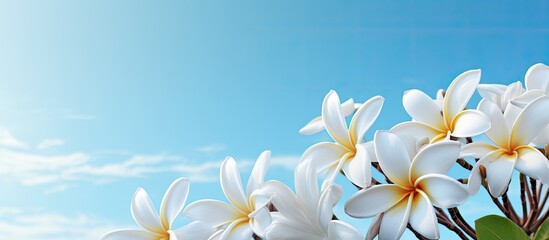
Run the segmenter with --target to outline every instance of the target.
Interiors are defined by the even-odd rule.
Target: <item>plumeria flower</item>
[[[381,96],[375,96],[364,103],[356,112],[352,118],[348,129],[341,106],[339,98],[336,92],[332,90],[326,96],[323,102],[322,111],[322,118],[327,131],[335,142],[324,142],[316,144],[307,149],[302,157],[302,161],[309,159],[314,159],[318,171],[326,171],[327,175],[334,178],[341,168],[349,180],[356,185],[364,188],[370,185],[371,179],[370,164],[372,160],[366,150],[371,144],[364,143],[364,135],[377,118],[381,110],[384,100]],[[369,154],[373,153],[373,149],[371,149]]]
[[[539,63],[529,68],[526,74],[525,78],[526,92],[519,97],[515,98],[512,102],[516,105],[520,107],[524,107],[535,99],[541,96],[549,96],[549,66]],[[538,146],[542,146],[549,143],[549,126],[540,131],[542,133],[538,137],[533,140],[533,144]]]
[[[445,175],[455,162],[460,152],[460,142],[444,140],[427,146],[420,150],[411,161],[402,141],[396,134],[383,131],[377,131],[374,138],[374,144],[379,163],[385,174],[395,184],[378,185],[361,190],[353,195],[345,205],[345,212],[351,216],[360,218],[373,217],[383,212],[379,230],[379,239],[399,239],[408,224],[415,230],[425,237],[432,239],[440,238],[434,207],[447,208],[455,207],[463,203],[468,198],[469,194],[466,188],[456,180]]]
[[[310,135],[315,134],[325,129],[325,126],[323,121],[322,116],[317,116],[319,117],[316,117],[305,125],[304,127],[299,130],[299,133],[305,135]],[[341,108],[342,112],[345,117],[349,116],[362,105],[360,104],[355,104],[353,99],[351,98],[341,104]]]
[[[245,194],[243,189],[239,172],[235,160],[229,157],[221,164],[220,177],[221,186],[226,197],[232,205],[216,200],[200,200],[190,204],[184,211],[183,215],[195,221],[205,222],[217,231],[211,237],[211,239],[250,239],[255,234],[262,237],[264,229],[268,226],[271,220],[270,213],[266,206],[270,201],[258,194],[261,191],[257,191],[264,182],[264,178],[270,161],[270,151],[264,151],[258,158],[252,171],[248,182],[247,189]]]
[[[437,102],[421,91],[416,89],[405,92],[403,98],[403,104],[406,111],[413,119],[413,121],[401,123],[395,127],[390,131],[402,136],[412,136],[417,138],[428,137],[431,142],[436,142],[444,139],[448,139],[451,136],[459,138],[470,137],[478,135],[484,132],[490,128],[490,123],[486,116],[477,110],[464,110],[467,104],[480,80],[480,70],[470,70],[456,77],[450,85],[444,96],[443,106],[441,107]]]
[[[537,99],[526,106],[513,122],[514,117],[508,117],[506,113],[502,113],[497,105],[490,100],[484,99],[479,103],[478,109],[487,115],[492,123],[492,128],[485,133],[496,145],[492,145],[487,143],[474,143],[464,146],[462,150],[462,157],[471,157],[480,158],[469,177],[469,189],[473,194],[477,192],[480,186],[482,181],[479,169],[481,165],[486,167],[486,179],[490,193],[494,197],[498,197],[502,195],[506,189],[511,178],[514,169],[531,177],[542,181],[542,183],[549,183],[549,164],[546,157],[536,149],[529,145],[532,141],[539,133],[539,131],[549,124],[549,115],[545,114],[549,106],[549,97],[544,96]]]
[[[277,181],[270,181],[266,183],[265,190],[272,195],[272,203],[278,211],[272,213],[273,217],[272,224],[266,229],[266,238],[272,240],[299,240],[303,239],[318,240],[331,240],[344,239],[346,240],[363,239],[355,228],[345,222],[338,220],[332,220],[333,216],[333,208],[341,197],[343,191],[341,187],[330,181],[325,182],[321,192],[318,188],[317,175],[312,164],[313,160],[307,160],[299,164],[296,169],[294,178],[295,182],[295,195],[291,189],[282,183]]]
[[[165,194],[160,207],[160,215],[158,214],[147,193],[144,189],[138,188],[133,197],[131,208],[131,212],[134,219],[144,230],[119,230],[108,233],[101,237],[101,240],[126,240],[130,239],[135,240],[185,240],[206,239],[214,232],[211,228],[201,222],[194,222],[182,228],[176,229],[172,229],[172,225],[175,219],[183,209],[188,195],[189,187],[189,180],[186,178],[179,178],[172,183]]]

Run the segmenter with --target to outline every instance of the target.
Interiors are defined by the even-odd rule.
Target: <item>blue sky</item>
[[[145,187],[157,205],[170,182],[181,176],[191,176],[190,201],[205,198],[224,199],[217,180],[219,163],[228,155],[235,157],[241,167],[245,179],[254,159],[265,149],[272,150],[274,158],[268,177],[292,183],[292,165],[309,145],[329,139],[327,134],[300,136],[297,131],[308,121],[319,114],[322,98],[331,89],[337,90],[342,99],[353,98],[359,103],[375,95],[385,96],[386,101],[380,117],[366,136],[370,140],[375,129],[386,129],[409,118],[400,104],[403,91],[418,88],[434,97],[437,89],[447,87],[453,78],[465,70],[482,68],[482,83],[509,83],[522,80],[528,67],[537,62],[549,63],[549,4],[540,1],[522,2],[505,1],[497,3],[472,1],[403,1],[393,2],[371,1],[242,1],[230,3],[223,1],[0,1],[0,235],[15,239],[97,239],[101,233],[120,227],[135,227],[129,211],[130,200],[136,187]],[[491,208],[483,208],[482,195],[469,203],[467,210],[479,216]],[[352,221],[361,230],[366,230],[366,220]],[[476,106],[478,94],[474,97],[470,107]],[[345,184],[348,196],[354,190]]]

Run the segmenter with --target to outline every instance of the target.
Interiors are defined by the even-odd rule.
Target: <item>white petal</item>
[[[187,217],[194,221],[200,221],[205,223],[211,226],[215,226],[222,225],[240,218],[247,217],[246,214],[237,208],[221,201],[215,200],[205,199],[207,200],[200,200],[192,203],[185,208],[183,212],[183,216]]]
[[[302,162],[310,159],[314,162],[313,166],[317,172],[325,171],[331,168],[335,167],[340,159],[345,153],[349,152],[349,149],[337,144],[326,142],[321,142],[323,143],[318,143],[308,148],[303,154],[300,161]]]
[[[375,238],[379,233],[379,229],[380,227],[383,214],[377,214],[372,221],[368,230],[367,233],[365,240],[374,240]]]
[[[515,162],[516,162],[517,154],[512,155],[508,155],[504,153],[497,159],[493,161],[486,164],[486,180],[488,184],[490,193],[494,197],[500,197],[504,192],[507,188],[511,179],[514,168]]]
[[[239,171],[236,163],[234,159],[228,156],[221,165],[220,172],[220,180],[223,191],[226,197],[233,205],[246,212],[248,209],[247,199],[244,194]]]
[[[469,193],[467,189],[460,183],[454,179],[442,174],[429,174],[424,176],[423,176],[417,180],[417,185],[421,190],[427,194],[433,205],[442,208],[450,208],[458,206],[462,204],[468,199]]]
[[[549,108],[549,97],[545,96],[537,99],[524,108],[517,118],[511,134],[511,147],[517,147],[522,145],[526,145],[530,144],[533,139],[539,134],[541,129],[545,128],[549,123],[549,114],[541,114],[546,112]]]
[[[335,220],[334,220],[330,222],[328,229],[328,239],[331,240],[361,240],[362,236],[358,232],[353,226],[347,223],[341,221]]]
[[[316,215],[319,219],[318,220],[321,225],[324,229],[328,227],[328,223],[332,220],[333,216],[333,208],[339,200],[343,193],[343,189],[339,185],[329,182],[327,186],[322,192],[321,196],[318,202],[318,206]]]
[[[179,240],[206,240],[214,233],[214,229],[208,225],[202,222],[198,221],[194,221],[181,228],[174,230],[170,230],[170,240],[172,240],[174,236]]]
[[[465,110],[458,113],[453,120],[452,125],[452,136],[459,137],[470,137],[478,135],[483,133],[490,129],[491,125],[490,121],[486,115],[479,111],[475,110]]]
[[[276,181],[270,181],[265,184],[264,189],[267,191],[271,192],[272,198],[272,202],[278,212],[286,217],[293,219],[298,222],[306,222],[307,220],[303,216],[303,211],[306,210],[301,207],[302,203],[297,200],[297,198],[290,188],[280,182]]]
[[[250,224],[254,233],[260,237],[264,237],[265,231],[265,230],[271,222],[272,221],[270,211],[266,208],[262,208],[256,210],[248,216],[251,218]]]
[[[490,162],[497,160],[497,159],[505,152],[499,149],[497,149],[485,154],[479,160],[475,165],[472,170],[469,176],[468,181],[468,189],[470,194],[476,194],[481,186],[482,180],[479,169],[481,165],[485,167],[490,164]],[[471,145],[472,144],[468,144],[467,146]]]
[[[420,190],[418,190],[414,196],[410,214],[409,222],[412,228],[425,237],[431,239],[439,239],[439,234],[437,217],[432,204],[428,197],[425,193]]]
[[[530,67],[527,72],[525,78],[526,88],[529,90],[535,89],[544,90],[545,92],[549,92],[549,67],[541,63],[539,63]]]
[[[148,230],[152,232],[160,233],[164,233],[166,231],[163,227],[160,220],[159,216],[148,195],[146,191],[142,188],[138,188],[133,197],[131,208],[131,212],[134,219],[139,225]]]
[[[532,142],[535,146],[543,146],[547,144],[549,144],[549,125],[545,127],[540,133]]]
[[[316,171],[311,166],[311,160],[305,161],[300,163],[296,168],[294,175],[295,186],[295,190],[297,198],[303,205],[304,210],[308,212],[308,215],[314,215],[316,212],[316,205],[318,202],[320,195],[318,188],[317,177]]]
[[[427,138],[432,139],[438,135],[442,133],[446,134],[446,131],[442,132],[424,124],[416,122],[403,122],[393,127],[390,131],[391,132],[396,134],[400,136],[410,136],[419,139],[425,137],[429,137]]]
[[[479,103],[478,110],[482,112],[490,119],[491,125],[490,130],[486,131],[486,135],[499,146],[502,148],[507,148],[508,146],[510,134],[509,132],[509,128],[501,110],[496,104],[489,100],[484,99]]]
[[[268,168],[271,157],[271,152],[269,151],[263,151],[256,161],[255,165],[251,172],[248,182],[246,193],[249,200],[250,196],[254,190],[258,189],[260,185],[264,183],[264,179]]]
[[[495,103],[500,103],[503,95],[504,95],[507,88],[507,86],[506,85],[498,84],[478,84],[477,89],[482,98],[490,100],[494,102]]]
[[[545,91],[541,90],[530,90],[511,100],[511,103],[519,107],[519,108],[523,108],[536,99],[542,96],[546,95]]]
[[[515,167],[517,170],[533,178],[541,181],[545,184],[549,183],[549,163],[546,157],[538,150],[528,146],[524,146],[526,147],[521,147],[516,150],[518,154],[517,163],[516,161]]]
[[[345,162],[343,166],[343,170],[348,179],[354,184],[362,188],[370,186],[371,182],[371,163],[368,157],[368,155],[363,145],[356,144],[357,152],[354,158]]]
[[[349,200],[346,203],[344,208],[346,213],[352,217],[361,218],[371,217],[386,211],[401,201],[408,194],[408,190],[403,189],[397,185],[391,184],[385,185],[376,185],[358,192],[351,196]]]
[[[382,131],[377,131],[374,137],[374,140],[376,155],[380,165],[387,177],[394,182],[402,186],[410,186],[409,177],[410,161],[407,150],[399,137],[393,133]]]
[[[348,116],[352,114],[355,110],[359,108],[361,104],[355,104],[353,99],[351,98],[341,104],[341,106],[342,112],[344,116]]]
[[[155,240],[163,236],[157,234],[145,231],[137,230],[118,230],[116,231],[110,232],[104,235],[99,239],[102,240],[129,240],[127,239],[136,240]]]
[[[518,116],[522,112],[523,108],[519,107],[511,102],[511,104],[508,104],[504,111],[504,117],[509,127],[509,132],[511,132],[514,125]]]
[[[467,103],[473,94],[480,80],[481,72],[480,70],[471,70],[463,73],[454,79],[448,88],[444,100],[444,114],[445,120],[448,126],[457,115],[460,112],[465,108]]]
[[[384,102],[384,98],[380,96],[375,96],[366,101],[357,111],[353,117],[350,124],[350,135],[352,144],[361,143],[366,132],[376,120],[380,112]]]
[[[374,141],[369,141],[362,144],[361,144],[366,150],[367,156],[368,154],[368,160],[369,158],[371,162],[378,162],[375,153]]]
[[[427,146],[420,151],[416,156],[412,162],[410,170],[410,182],[413,183],[417,180],[416,179],[426,174],[433,173],[446,174],[455,163],[460,153],[460,143],[455,141],[444,140]]]
[[[323,130],[324,128],[324,123],[321,116],[315,118],[309,122],[303,127],[299,130],[299,133],[305,135],[311,135],[319,132]]]
[[[176,217],[179,215],[185,205],[189,190],[189,178],[178,178],[172,183],[166,192],[163,198],[162,202],[160,206],[160,216],[164,229],[171,229],[171,226]]]
[[[502,98],[501,107],[499,108],[503,111],[511,100],[514,99],[519,96],[525,91],[522,87],[522,85],[520,81],[518,81],[516,82],[511,84],[507,87],[505,92]]]
[[[307,239],[316,240],[316,239],[320,240],[324,237],[305,223],[309,223],[305,221],[294,221],[293,219],[289,219],[275,212],[273,214],[273,221],[271,225],[267,228],[266,233],[266,239],[273,240],[298,240]]]
[[[411,194],[407,199],[403,199],[396,205],[384,213],[381,224],[380,228],[379,239],[399,239],[404,231],[407,225],[409,218],[413,194]]]
[[[323,103],[322,110],[322,117],[326,128],[331,137],[336,141],[341,144],[350,148],[352,147],[346,122],[342,112],[341,106],[338,95],[335,91],[331,90],[326,96]]]
[[[402,102],[405,109],[408,114],[416,121],[427,125],[440,131],[445,131],[446,127],[444,124],[444,120],[442,115],[442,111],[435,102],[435,101],[421,91],[414,89],[405,92],[403,98]]]
[[[248,219],[241,219],[236,221],[235,221],[228,226],[224,231],[220,238],[220,240],[236,240],[251,239],[253,232],[247,220]]]
[[[469,157],[476,158],[481,158],[483,157],[490,152],[499,149],[499,148],[490,144],[481,142],[477,142],[475,143],[471,143],[466,145],[462,147],[461,152],[459,158],[465,158]]]

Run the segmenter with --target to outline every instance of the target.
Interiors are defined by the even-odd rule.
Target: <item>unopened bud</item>
[[[482,178],[485,179],[486,177],[486,167],[484,165],[480,165],[479,167],[479,171]]]

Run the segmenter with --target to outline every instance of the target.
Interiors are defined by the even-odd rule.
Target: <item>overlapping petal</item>
[[[206,199],[207,200],[200,200],[192,203],[186,207],[183,213],[183,216],[187,217],[194,221],[200,221],[208,224],[212,226],[219,226],[227,223],[235,219],[244,218],[247,214],[236,207],[230,205],[222,201]]]
[[[418,178],[426,174],[435,173],[442,174],[446,174],[455,163],[460,153],[460,142],[446,140],[444,141],[438,142],[427,146],[418,152],[416,156],[411,164],[410,171],[410,183],[415,183]]]
[[[400,202],[384,213],[381,223],[379,237],[379,239],[399,239],[405,229],[409,219],[413,197],[414,194],[410,194],[408,198],[401,200]]]
[[[331,90],[326,96],[323,102],[322,111],[322,118],[324,122],[326,129],[331,137],[340,144],[350,148],[353,146],[350,139],[349,132],[344,116],[342,112],[341,106],[338,95],[335,91]]]
[[[432,239],[439,239],[439,234],[437,217],[430,199],[425,193],[419,190],[414,194],[410,213],[409,222],[410,226],[419,233],[427,238]]]
[[[357,111],[353,117],[350,123],[350,127],[349,131],[352,145],[357,144],[361,142],[366,132],[375,121],[377,118],[380,112],[384,102],[384,98],[380,96],[375,96],[366,101]]]
[[[161,203],[160,208],[160,216],[162,224],[165,229],[171,229],[172,224],[175,219],[183,209],[184,205],[185,205],[189,190],[189,178],[179,178],[172,183],[166,192]]]
[[[170,240],[191,240],[208,239],[214,232],[214,228],[210,227],[209,225],[199,221],[194,221],[181,228],[174,230],[169,230],[170,236]]]
[[[135,240],[153,240],[159,238],[163,236],[154,233],[140,230],[118,230],[106,234],[101,237],[101,240],[126,240],[130,239]]]
[[[549,97],[544,96],[535,100],[531,103],[527,105],[517,118],[511,133],[511,139],[510,143],[511,147],[516,147],[530,144],[535,137],[539,134],[541,129],[545,128],[549,123],[549,114],[544,114],[549,108]]]
[[[299,130],[299,133],[305,135],[311,135],[319,132],[325,129],[325,126],[321,116],[317,116],[319,117],[316,117]],[[350,115],[357,109],[362,105],[358,104],[355,104],[352,98],[341,104],[342,113],[343,113],[345,117]]]
[[[529,68],[526,74],[525,79],[526,89],[531,90],[536,89],[543,90],[547,93],[549,93],[549,66],[539,63],[534,65]]]
[[[447,127],[451,124],[453,119],[465,108],[467,103],[472,96],[480,80],[481,72],[480,70],[470,70],[461,74],[454,79],[448,88],[444,100],[444,115]]]
[[[340,145],[334,143],[326,142],[322,142],[314,145],[308,148],[303,154],[300,161],[302,162],[308,160],[312,160],[316,162],[313,166],[317,172],[326,170],[333,166],[335,167],[334,163],[338,160],[350,150]]]
[[[265,151],[260,154],[260,155],[256,161],[252,170],[248,181],[246,193],[246,197],[249,199],[251,195],[254,190],[259,189],[260,185],[263,184],[266,173],[270,162],[271,156],[271,152],[269,151]]]
[[[504,150],[497,149],[495,150],[490,152],[486,154],[482,157],[479,160],[472,169],[468,179],[468,189],[471,195],[472,194],[476,194],[478,191],[481,185],[482,181],[482,179],[479,168],[482,166],[487,167],[491,162],[495,161],[501,157],[505,152]]]
[[[391,184],[387,185],[377,185],[360,191],[351,196],[345,205],[345,212],[351,216],[360,218],[371,217],[386,211],[403,200],[407,196],[409,191],[397,185]]]
[[[350,181],[354,184],[362,188],[370,186],[372,180],[371,177],[371,162],[364,146],[356,144],[357,152],[353,159],[349,161],[346,161],[342,168],[345,174]]]
[[[152,232],[159,233],[165,232],[158,214],[149,196],[145,190],[141,188],[138,188],[135,193],[132,201],[131,208],[131,212],[134,219],[140,226]]]
[[[328,239],[331,240],[358,240],[362,239],[362,237],[355,228],[351,225],[347,223],[341,221],[335,220],[331,221],[330,222],[328,228]]]
[[[475,110],[465,110],[460,112],[453,118],[452,125],[452,136],[457,137],[469,137],[479,135],[487,131],[491,126],[490,120],[482,112]]]
[[[526,174],[532,178],[537,179],[541,181],[545,184],[549,183],[549,162],[545,156],[535,148],[527,146],[519,148],[516,150],[518,154],[516,163],[515,168],[522,173]]]
[[[469,197],[469,193],[465,187],[454,179],[442,174],[428,174],[421,177],[417,180],[416,184],[428,197],[434,206],[442,208],[450,208],[455,207],[464,203]]]
[[[427,125],[440,131],[445,131],[446,128],[442,114],[442,110],[431,98],[421,91],[414,89],[405,92],[403,98],[402,102],[405,109],[410,116],[416,121]]]
[[[235,161],[232,157],[228,157],[221,163],[220,178],[221,186],[224,193],[227,199],[235,206],[244,211],[248,209],[247,200],[243,190],[239,171],[237,165]]]
[[[377,131],[374,137],[375,150],[378,161],[386,176],[392,181],[402,186],[410,186],[409,177],[410,161],[407,150],[399,137],[395,134],[384,131]]]
[[[479,104],[478,109],[486,115],[490,119],[491,125],[490,130],[486,131],[486,135],[500,147],[503,148],[508,148],[509,142],[510,133],[509,131],[510,127],[508,126],[503,114],[500,108],[496,104],[489,100],[483,99]]]
[[[516,153],[509,155],[507,153],[503,153],[499,158],[486,164],[486,180],[488,184],[490,194],[494,197],[498,197],[502,195],[506,190],[511,178],[513,172],[517,157]]]

